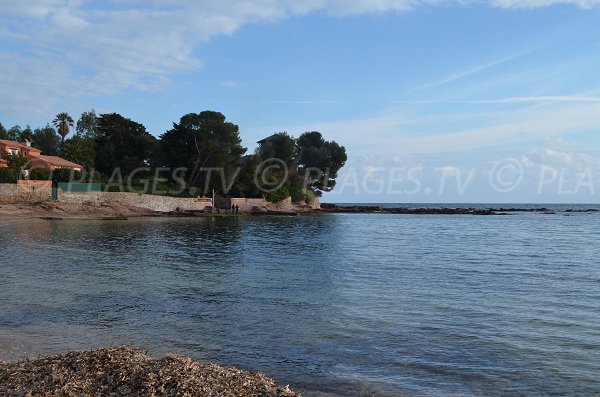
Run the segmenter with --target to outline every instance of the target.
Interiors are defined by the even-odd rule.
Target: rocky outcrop
[[[458,215],[496,215],[495,211],[491,209],[458,208],[406,208],[402,207],[394,208],[378,206],[359,205],[347,206],[342,206],[334,204],[326,204],[321,204],[321,209],[323,212],[344,213],[383,213],[402,214],[425,215],[429,214]]]

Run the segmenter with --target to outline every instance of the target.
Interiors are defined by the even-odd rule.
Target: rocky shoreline
[[[141,396],[176,396],[194,397],[225,396],[288,397],[300,397],[300,394],[290,390],[288,386],[278,387],[274,381],[263,374],[231,368],[225,368],[215,364],[202,364],[181,356],[171,355],[161,359],[154,359],[138,350],[127,347],[120,347],[78,352],[73,352],[31,360],[24,360],[8,362],[0,360],[0,395],[13,397],[22,396]]]
[[[475,215],[479,216],[502,215],[527,212],[531,213],[552,214],[559,212],[568,214],[573,213],[590,213],[599,212],[599,209],[568,209],[560,211],[544,207],[523,208],[513,207],[479,208],[451,207],[421,207],[417,208],[401,207],[387,207],[375,205],[343,205],[323,203],[319,209],[300,207],[289,209],[252,208],[252,210],[235,214],[225,210],[213,212],[209,209],[201,210],[179,210],[167,212],[159,212],[132,206],[62,203],[45,202],[38,204],[25,203],[21,204],[0,204],[0,220],[10,222],[27,219],[48,220],[125,220],[129,218],[146,217],[220,217],[243,215],[266,216],[292,216],[315,213],[344,213],[424,215]]]
[[[502,215],[518,212],[526,212],[550,214],[557,212],[557,211],[544,207],[526,208],[505,208],[501,207],[497,208],[488,208],[484,209],[478,208],[446,208],[424,207],[419,208],[374,206],[364,205],[351,205],[347,206],[335,204],[321,203],[321,211],[331,213],[383,213],[400,214],[423,215]],[[578,210],[568,209],[562,212],[569,213],[584,212],[588,213],[600,211],[596,209],[590,209]]]

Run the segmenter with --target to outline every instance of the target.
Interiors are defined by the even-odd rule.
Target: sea
[[[492,216],[456,215],[342,214],[176,218],[134,218],[124,221],[82,221],[68,220],[0,222],[0,360],[34,357],[74,350],[126,345],[137,347],[157,357],[173,352],[199,360],[263,373],[307,396],[600,396],[600,214],[598,205],[468,204],[473,208],[547,208],[551,211],[510,213]],[[454,204],[387,204],[396,207],[458,207]]]

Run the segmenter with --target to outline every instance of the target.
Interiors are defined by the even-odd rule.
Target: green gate
[[[86,183],[64,182],[58,182],[58,187],[64,192],[78,193],[91,192],[101,192],[101,183]]]
[[[52,201],[57,201],[58,197],[58,186],[53,185],[51,189],[51,197]]]

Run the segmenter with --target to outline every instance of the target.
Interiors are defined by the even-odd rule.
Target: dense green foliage
[[[61,154],[65,159],[84,166],[87,169],[93,168],[95,160],[95,145],[94,141],[84,139],[78,136],[75,136],[65,142]]]
[[[278,189],[274,191],[265,193],[265,199],[271,202],[278,202],[286,199],[291,196],[290,195],[289,189],[285,186],[283,186]]]
[[[156,140],[151,134],[146,131],[145,127],[141,124],[124,117],[116,113],[100,115],[98,122],[98,135],[95,141],[95,168],[106,175],[112,175],[115,169],[119,168],[122,175],[127,175],[135,169],[140,167],[149,166],[153,151],[156,145]]]
[[[61,144],[64,144],[65,137],[69,134],[70,128],[74,126],[74,121],[70,115],[69,116],[67,112],[63,112],[56,115],[55,119],[53,120],[53,124],[61,138]]]
[[[20,136],[20,140],[24,142],[27,141],[31,142],[32,140],[33,135],[33,131],[29,125],[28,124],[24,130],[23,129]]]
[[[59,182],[74,182],[72,181],[83,182],[84,180],[81,172],[69,169],[57,169],[52,172],[52,179],[53,179]]]
[[[82,113],[76,124],[76,134],[69,139],[65,139],[74,123],[68,112],[59,113],[53,121],[54,128],[50,125],[32,130],[28,125],[24,130],[18,125],[6,130],[0,123],[0,138],[24,142],[28,140],[45,155],[56,155],[83,166],[85,170],[84,175],[66,170],[47,171],[42,169],[31,169],[30,179],[49,179],[101,182],[107,190],[178,195],[211,195],[214,191],[217,195],[241,197],[263,197],[271,201],[279,201],[291,197],[294,202],[310,201],[315,197],[334,188],[338,172],[347,160],[345,148],[333,141],[327,141],[316,131],[306,132],[296,139],[285,132],[279,132],[259,141],[259,146],[253,154],[244,156],[247,150],[242,144],[238,126],[228,121],[223,114],[213,111],[186,114],[157,140],[142,124],[115,113],[97,115],[93,109]],[[27,160],[4,154],[12,170],[3,171],[3,179],[14,180]]]
[[[93,108],[90,111],[82,113],[76,124],[76,135],[81,138],[93,141],[98,137],[98,132],[99,120]]]
[[[161,151],[160,158],[162,166],[174,169],[182,167],[187,169],[186,178],[188,187],[198,188],[205,196],[214,190],[221,194],[226,194],[236,172],[241,156],[246,152],[246,148],[242,147],[238,126],[226,121],[225,116],[220,113],[211,111],[205,111],[200,113],[191,113],[183,116],[178,123],[173,123],[173,128],[162,135],[160,143]]]
[[[19,154],[2,153],[0,156],[1,159],[7,163],[8,168],[17,171],[21,170],[28,162],[27,158]]]
[[[32,180],[49,180],[51,176],[51,172],[49,170],[42,168],[39,167],[35,167],[29,171],[29,179]]]
[[[315,195],[321,196],[323,192],[331,191],[335,186],[337,174],[344,165],[347,159],[345,148],[334,141],[326,141],[318,131],[303,133],[297,140],[285,133],[278,133],[262,141],[256,155],[272,163],[270,167],[265,166],[261,172],[261,180],[267,189],[270,185],[281,195],[281,188],[285,187],[288,194],[294,202],[306,200],[310,201]],[[280,159],[279,165],[271,159]]]
[[[347,160],[345,148],[334,141],[325,141],[320,132],[313,131],[302,134],[297,141],[297,145],[299,169],[309,186],[313,190],[319,193],[331,191],[335,187],[337,175],[339,171],[344,165]]]
[[[36,148],[41,150],[43,154],[48,155],[59,155],[60,138],[56,132],[48,123],[45,127],[41,128],[36,128],[33,133],[32,140],[32,146]]]
[[[15,125],[6,131],[6,139],[14,141],[17,141],[21,139],[21,135],[22,131],[21,127],[19,125]]]
[[[15,170],[8,168],[0,168],[0,183],[16,183],[17,179],[18,172],[15,172]]]

